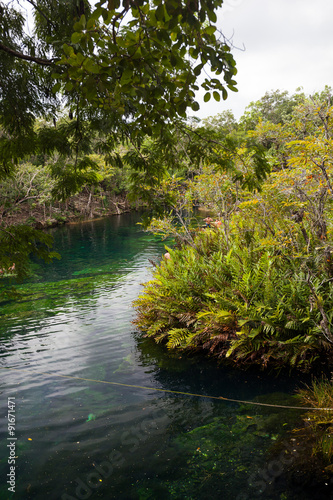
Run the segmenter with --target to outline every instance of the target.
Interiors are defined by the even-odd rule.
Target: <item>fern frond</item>
[[[182,347],[185,347],[187,342],[186,341],[189,335],[190,335],[190,331],[188,329],[180,328],[174,328],[168,331],[168,338],[167,347],[170,349]]]

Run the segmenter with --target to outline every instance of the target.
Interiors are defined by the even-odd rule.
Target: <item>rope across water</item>
[[[1,370],[6,370],[33,374],[77,380],[120,386],[131,388],[175,394],[187,396],[192,396],[225,401],[251,405],[269,407],[276,408],[293,409],[307,411],[333,411],[333,408],[321,408],[297,406],[293,406],[279,405],[234,399],[221,396],[212,396],[208,395],[184,392],[185,391],[176,391],[168,389],[164,389],[116,382],[106,381],[60,374],[33,370],[29,369],[23,369],[8,367],[0,367]]]

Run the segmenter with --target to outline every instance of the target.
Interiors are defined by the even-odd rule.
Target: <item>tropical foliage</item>
[[[245,132],[235,126],[214,149],[228,160],[213,163],[211,156],[202,164],[200,172],[189,182],[183,180],[184,196],[206,206],[218,221],[214,226],[197,228],[189,223],[187,230],[192,239],[179,238],[180,227],[170,218],[185,207],[178,201],[181,188],[177,188],[178,202],[166,218],[153,220],[149,230],[175,236],[179,246],[168,250],[172,259],[164,260],[155,268],[153,279],[146,286],[143,294],[136,303],[138,314],[136,324],[149,335],[171,348],[195,350],[204,349],[221,358],[227,358],[241,364],[257,363],[264,367],[271,365],[279,367],[286,365],[306,370],[310,368],[317,358],[331,360],[333,338],[332,193],[331,178],[333,161],[331,139],[333,109],[328,88],[323,93],[301,100],[299,94],[291,99],[288,113],[281,112],[280,120],[268,121],[269,113],[261,113],[254,128]],[[192,214],[186,205],[187,215]]]
[[[229,43],[218,29],[216,11],[222,4],[222,0],[187,1],[159,0],[101,0],[95,3],[84,0],[16,0],[9,2],[0,1],[0,181],[8,182],[21,173],[21,162],[36,163],[44,172],[37,178],[46,180],[49,189],[28,193],[28,197],[45,193],[45,205],[51,205],[56,201],[64,202],[84,189],[89,191],[90,200],[102,182],[111,176],[106,172],[101,172],[101,161],[93,155],[103,155],[102,163],[113,168],[130,165],[146,181],[159,175],[155,157],[145,154],[145,141],[153,140],[160,150],[167,146],[170,152],[174,147],[173,131],[178,122],[186,119],[186,110],[199,110],[199,105],[195,99],[198,77],[209,68],[212,74],[202,81],[206,102],[211,96],[217,101],[226,98],[229,90],[236,91],[236,69]],[[2,247],[0,255],[0,267],[8,260],[17,259],[17,254],[11,256],[11,246]],[[123,146],[134,151],[132,161],[130,151],[125,162],[120,152]],[[30,25],[26,28],[26,18],[29,11]],[[3,246],[7,241],[4,234],[2,240]],[[8,204],[7,189],[4,204]],[[14,203],[22,200],[15,197]]]
[[[0,146],[1,174],[5,175],[19,159],[28,154],[57,150],[60,154],[70,156],[73,171],[89,151],[92,140],[102,132],[104,152],[113,152],[115,144],[127,139],[138,147],[146,135],[158,137],[177,119],[186,117],[186,109],[200,109],[194,94],[198,89],[197,78],[209,67],[213,76],[204,78],[202,86],[206,91],[206,101],[212,95],[218,101],[227,97],[227,89],[235,91],[235,62],[230,51],[230,46],[216,26],[216,11],[222,4],[222,0],[192,1],[102,0],[95,2],[68,0],[61,2],[54,0],[26,0],[22,2],[0,2],[0,65],[2,74],[0,120],[2,131]],[[34,29],[26,30],[22,7],[32,7]],[[65,115],[70,119],[57,126],[59,119]],[[37,118],[44,120],[43,126],[35,128]]]

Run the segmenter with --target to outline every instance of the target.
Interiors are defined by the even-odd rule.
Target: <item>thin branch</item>
[[[333,281],[333,278],[329,278],[331,279],[324,280],[319,284],[319,288],[320,287],[326,283]]]
[[[0,230],[0,235],[2,231],[3,232],[10,236],[15,242],[15,236],[9,231],[3,227],[1,227]]]
[[[188,131],[191,132],[200,138],[200,139],[209,144],[215,144],[220,146],[223,150],[239,159],[243,166],[247,167],[246,166],[242,157],[237,151],[233,151],[229,148],[225,146],[222,142],[212,139],[205,137],[197,131],[183,124],[183,128]]]
[[[54,29],[56,29],[56,27],[54,23],[53,23],[51,19],[49,19],[46,15],[33,0],[27,0],[39,13],[47,22],[47,23],[51,24]]]
[[[122,12],[118,13],[115,17],[112,22],[112,29],[113,41],[115,45],[116,43],[116,34],[115,30],[116,26],[115,26],[117,21],[121,18],[127,13],[128,9],[124,8]]]
[[[12,56],[21,59],[29,61],[34,62],[37,64],[45,66],[49,66],[53,65],[55,61],[53,60],[45,59],[26,55],[8,47],[1,43],[0,44],[0,50],[6,52]]]
[[[38,195],[34,195],[32,196],[28,196],[16,202],[17,205],[22,203],[30,199],[34,199],[38,198]]]
[[[326,181],[327,185],[328,186],[332,196],[333,196],[333,189],[325,167],[325,161],[324,159],[321,163],[317,163],[313,160],[312,160],[315,165],[320,168]]]

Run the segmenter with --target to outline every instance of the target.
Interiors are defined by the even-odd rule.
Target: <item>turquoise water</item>
[[[9,367],[18,371],[1,370],[0,467],[1,472],[0,499],[48,500],[93,499],[137,500],[160,499],[297,499],[330,498],[329,488],[314,471],[301,472],[298,463],[305,451],[305,446],[287,433],[299,422],[301,411],[251,406],[199,397],[173,394],[163,391],[168,390],[290,405],[297,404],[292,392],[300,380],[287,377],[274,378],[266,373],[244,372],[218,367],[213,361],[167,353],[164,348],[138,335],[131,322],[135,316],[131,303],[140,293],[142,283],[150,278],[151,261],[160,260],[164,250],[164,243],[139,229],[137,213],[120,216],[53,229],[55,248],[63,258],[49,265],[34,261],[32,277],[19,287],[21,298],[3,304],[0,313],[0,368]],[[15,493],[9,492],[7,483],[9,449],[7,443],[15,443]],[[7,398],[15,398],[15,440],[8,439]],[[103,384],[97,381],[111,382],[128,385]],[[126,385],[151,387],[146,389]]]

